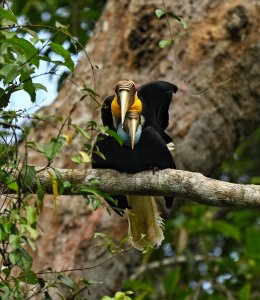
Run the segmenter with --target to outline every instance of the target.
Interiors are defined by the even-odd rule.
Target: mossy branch
[[[91,179],[96,178],[99,182],[94,186],[100,191],[110,195],[139,194],[137,195],[172,196],[181,196],[195,202],[212,206],[230,207],[237,208],[260,208],[260,186],[249,184],[237,184],[225,182],[208,178],[199,173],[191,172],[180,170],[165,169],[154,173],[151,171],[146,171],[134,174],[121,173],[117,171],[108,169],[89,169],[85,170],[69,169],[56,169],[61,174],[62,180],[67,181],[78,187],[87,183]],[[51,179],[48,171],[54,171],[50,168],[47,168],[37,173],[37,177],[47,194],[53,194]],[[23,192],[28,192],[35,193],[37,190],[37,181],[35,180],[30,187],[26,187]],[[65,188],[63,194],[66,195],[80,194],[80,192],[72,192],[70,188]],[[0,186],[4,194],[12,192],[6,188]]]

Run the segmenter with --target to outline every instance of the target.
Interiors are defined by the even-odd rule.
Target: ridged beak
[[[128,90],[120,90],[118,93],[119,95],[121,111],[121,122],[123,125],[125,118],[125,116],[129,108],[130,104],[130,94]]]
[[[129,136],[130,138],[132,151],[134,149],[135,143],[136,133],[138,129],[138,127],[140,123],[140,118],[138,113],[136,112],[127,112],[125,119],[124,126],[124,128],[126,132]]]
[[[139,123],[140,122],[136,119],[130,119],[129,122],[129,133],[131,141],[131,146],[132,150],[134,149],[135,141],[135,137],[136,133]]]

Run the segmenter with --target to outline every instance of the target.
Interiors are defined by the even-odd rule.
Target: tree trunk
[[[210,175],[214,170],[236,147],[249,134],[260,124],[259,79],[259,70],[260,44],[257,40],[259,24],[257,22],[260,11],[256,1],[233,0],[229,1],[201,0],[198,5],[197,1],[166,1],[167,9],[187,20],[189,28],[188,36],[175,42],[177,63],[173,46],[162,49],[158,47],[158,42],[162,39],[170,37],[166,18],[159,20],[153,11],[157,8],[162,8],[162,1],[156,0],[145,1],[141,0],[109,0],[97,25],[92,39],[86,48],[93,65],[89,64],[87,57],[83,56],[71,78],[81,86],[84,81],[88,87],[96,88],[101,103],[106,96],[113,94],[117,81],[124,78],[132,79],[139,85],[154,80],[165,80],[176,84],[179,88],[170,109],[170,124],[167,132],[173,137],[176,148],[175,160],[179,169],[201,172],[205,175]],[[95,232],[105,232],[117,241],[128,233],[126,220],[115,215],[109,216],[104,208],[94,212],[85,206],[84,201],[72,201],[71,197],[63,197],[58,203],[57,212],[53,212],[51,199],[45,199],[45,206],[39,224],[41,236],[38,241],[35,270],[50,267],[56,270],[94,265],[105,260],[108,254],[102,247],[95,247],[95,243],[91,238]],[[90,289],[91,293],[88,299],[99,299],[101,295],[110,294],[119,289],[124,281],[131,273],[132,268],[138,261],[141,254],[134,250],[118,256],[97,268],[82,272],[87,279],[105,282]],[[68,80],[51,106],[41,109],[40,113],[66,116],[75,102],[81,97],[80,89]],[[95,109],[96,105],[90,98],[84,98],[77,106],[71,117],[74,123],[83,124],[92,119],[99,120],[99,110]],[[35,124],[30,138],[37,141],[47,140],[58,132],[56,128],[43,124]],[[75,168],[70,159],[70,149],[55,162],[56,166],[64,168]],[[179,33],[182,29],[176,21],[171,18],[170,23],[173,36]],[[30,159],[36,165],[43,165],[43,161],[35,154],[31,152]],[[92,74],[92,68],[95,74],[95,86]],[[74,142],[73,147],[77,147],[78,143]],[[206,92],[198,92],[208,88]]]

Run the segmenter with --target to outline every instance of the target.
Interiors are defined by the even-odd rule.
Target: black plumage
[[[127,113],[124,117],[125,121],[121,124],[121,119],[113,113],[112,106],[113,96],[108,97],[104,102],[101,112],[102,124],[116,131],[120,127],[131,122],[130,114],[137,115],[139,120],[143,120],[141,134],[138,142],[135,144],[133,149],[127,144],[120,145],[114,138],[103,134],[96,142],[96,146],[101,153],[105,156],[105,160],[96,153],[93,153],[93,168],[99,168],[114,169],[121,172],[131,173],[135,173],[147,170],[162,170],[168,168],[176,168],[172,155],[167,146],[172,140],[164,131],[167,127],[169,122],[169,115],[168,111],[172,98],[173,93],[177,92],[177,87],[170,83],[162,81],[156,81],[145,84],[136,91],[142,107],[140,112]],[[154,198],[146,196],[127,196],[119,195],[113,197],[118,200],[117,208],[113,207],[114,203],[109,203],[116,212],[122,215],[125,208],[128,212],[130,242],[138,249],[143,250],[148,243],[151,246],[159,245],[163,239],[162,224],[162,220],[157,210]],[[169,209],[174,198],[165,196],[166,205]],[[142,240],[143,233],[147,238]]]
[[[121,146],[116,142],[114,138],[104,135],[97,141],[96,145],[106,158],[106,161],[94,153],[93,156],[93,168],[110,168],[115,169],[121,172],[134,173],[140,172],[146,170],[156,169],[160,170],[168,168],[176,168],[171,154],[166,145],[173,140],[164,131],[167,127],[169,123],[169,115],[168,111],[172,98],[173,93],[176,93],[177,89],[176,85],[163,81],[154,81],[143,85],[137,89],[137,94],[142,103],[142,110],[141,114],[144,118],[143,130],[140,140],[135,146],[134,152],[129,146]],[[117,130],[114,126],[111,106],[114,96],[108,96],[104,102],[101,111],[101,118],[104,126],[108,126],[110,129]],[[123,209],[126,207],[126,202],[122,200],[124,196],[120,196],[119,206]],[[167,207],[169,208],[173,200],[171,197],[165,197]]]

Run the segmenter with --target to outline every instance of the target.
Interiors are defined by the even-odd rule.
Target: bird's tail
[[[159,214],[155,201],[154,197],[150,196],[142,196],[130,195],[127,196],[128,204],[131,208],[127,209],[127,213],[129,225],[129,235],[130,243],[137,249],[143,251],[148,247],[152,247],[159,246],[164,239],[163,230],[163,220]]]

